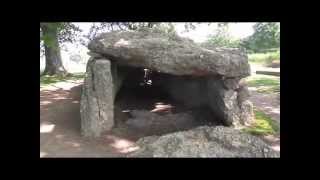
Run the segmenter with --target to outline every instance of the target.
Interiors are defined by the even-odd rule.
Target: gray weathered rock
[[[230,89],[235,90],[239,88],[239,84],[240,78],[226,78],[222,79],[226,89]]]
[[[232,49],[218,48],[210,50],[201,47],[185,38],[166,36],[160,33],[148,32],[149,31],[139,32],[118,31],[120,32],[111,32],[102,34],[90,42],[88,47],[92,52],[104,55],[108,59],[116,61],[120,64],[124,64],[137,67],[144,67],[175,75],[188,75],[203,76],[212,74],[225,76],[226,77],[245,77],[250,75],[250,67],[247,60],[247,55],[239,49]]]
[[[249,125],[253,123],[254,119],[253,104],[248,100],[244,100],[246,101],[241,102],[240,107],[240,124],[245,125]]]
[[[137,145],[141,148],[127,157],[220,157],[280,157],[280,153],[273,150],[267,144],[257,137],[247,134],[231,128],[219,126],[213,127],[204,126],[186,131],[182,131],[161,136],[151,136],[142,138],[137,141]]]
[[[81,101],[80,111],[81,117],[81,126],[82,134],[87,137],[98,137],[104,130],[108,130],[112,128],[114,124],[114,101],[115,95],[121,84],[121,78],[119,78],[116,69],[116,67],[111,65],[110,61],[102,59],[95,59],[91,58],[87,65],[87,69],[82,92]]]
[[[159,33],[146,31],[138,32],[122,31],[124,32],[115,32],[105,33],[90,42],[89,45],[91,59],[88,63],[81,101],[81,121],[82,133],[86,136],[92,136],[96,137],[100,135],[102,131],[109,130],[114,126],[114,101],[118,91],[122,85],[122,81],[127,81],[123,87],[127,88],[136,87],[137,81],[144,80],[142,68],[148,68],[159,74],[152,85],[163,89],[174,100],[181,103],[189,108],[196,108],[209,107],[217,118],[228,126],[246,124],[252,116],[252,104],[247,102],[248,96],[246,86],[240,83],[242,79],[250,74],[250,67],[248,63],[247,56],[242,50],[237,49],[215,48],[209,50],[201,47],[188,39],[179,37],[174,35],[166,35]]]
[[[239,118],[240,113],[237,98],[237,92],[231,89],[226,89],[222,80],[217,79],[219,78],[212,77],[208,79],[207,83],[208,103],[210,107],[216,115],[217,117],[223,121],[225,125],[229,126],[231,125],[235,125],[239,124],[240,120]]]
[[[245,101],[249,99],[250,95],[250,93],[247,86],[241,86],[241,87],[237,89],[238,95],[238,100],[239,104],[240,104]]]

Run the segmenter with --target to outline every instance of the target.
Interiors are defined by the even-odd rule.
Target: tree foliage
[[[44,35],[43,32],[43,28],[49,29],[49,31],[56,34],[58,38],[59,45],[60,45],[65,42],[70,42],[72,43],[78,40],[79,34],[79,33],[83,31],[78,27],[75,25],[71,23],[67,23],[63,22],[55,23],[49,22],[51,23],[40,23],[40,49],[43,49],[43,45],[48,45],[46,46],[55,48],[53,36],[47,35],[49,34]]]
[[[229,30],[229,24],[227,23],[219,23],[218,22],[217,27],[215,34],[209,36],[207,41],[202,44],[202,46],[207,47],[228,47],[232,48],[239,47],[240,45],[240,40],[232,37]]]
[[[275,23],[274,22],[270,23],[257,23],[253,26],[254,30],[254,33],[250,36],[242,41],[241,45],[245,47],[247,49],[251,50],[255,52],[259,52],[258,51],[272,48],[276,48],[280,47],[280,27],[279,23]]]
[[[176,33],[173,23],[169,23],[149,22],[103,22],[101,23],[93,23],[93,24],[90,29],[88,34],[84,36],[87,40],[91,40],[97,36],[99,34],[103,32],[116,31],[120,30],[125,31],[141,31],[146,29],[153,30],[157,32],[168,33]],[[189,29],[194,29],[195,27],[191,23],[187,23],[189,24],[185,26]]]
[[[44,22],[40,24],[40,57],[43,53],[45,56],[46,65],[43,74],[53,75],[58,74],[64,75],[68,73],[67,72],[63,65],[61,57],[60,47],[62,42],[74,42],[78,36],[77,35],[78,32],[81,32],[80,28],[71,23],[57,22],[52,22],[48,23]]]
[[[158,23],[144,22],[103,22],[99,23],[93,23],[93,25],[91,26],[88,34],[84,36],[87,40],[91,40],[93,39],[99,34],[103,32],[115,31],[120,30],[138,30],[144,28],[151,28]]]

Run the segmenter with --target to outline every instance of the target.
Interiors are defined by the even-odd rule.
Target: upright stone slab
[[[81,113],[81,127],[82,135],[86,137],[98,137],[104,130],[108,130],[112,128],[114,124],[114,104],[113,106],[115,95],[116,87],[113,86],[116,77],[116,70],[111,65],[111,61],[104,59],[95,59],[93,58],[88,61],[86,75],[82,93],[80,113]]]
[[[207,79],[207,84],[208,102],[209,106],[215,114],[224,124],[228,126],[234,124],[234,125],[238,123],[239,121],[239,110],[237,100],[237,92],[232,89],[227,89],[223,80],[219,78],[215,77],[211,77]]]

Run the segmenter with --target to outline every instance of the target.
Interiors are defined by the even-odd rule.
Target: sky
[[[209,34],[214,34],[217,25],[216,23],[209,25],[207,23],[203,23],[197,26],[195,30],[189,32],[183,33],[184,29],[184,24],[180,23],[175,26],[175,27],[179,35],[184,37],[188,37],[192,39],[196,42],[201,42],[205,41]],[[229,25],[231,37],[232,36],[236,38],[243,38],[249,36],[254,33],[253,32],[253,25],[256,23],[230,23]]]
[[[184,23],[174,23],[176,30],[179,35],[184,37],[188,37],[196,42],[201,42],[205,41],[208,35],[214,33],[214,31],[216,27],[216,23],[212,23],[209,27],[207,23],[202,23],[198,25],[196,29],[188,32],[183,32],[184,30]],[[231,23],[229,24],[230,32],[231,35],[236,38],[243,38],[248,36],[252,34],[253,30],[252,25],[253,27],[254,23],[246,23],[240,22],[242,23]],[[93,24],[91,23],[74,23],[77,25],[83,30],[83,33],[88,33],[91,25]]]

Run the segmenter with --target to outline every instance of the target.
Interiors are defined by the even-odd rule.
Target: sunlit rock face
[[[100,36],[90,42],[88,48],[92,51],[88,54],[92,56],[87,65],[87,70],[82,93],[81,104],[81,112],[82,132],[84,136],[97,137],[105,130],[110,130],[114,124],[114,101],[120,87],[124,87],[128,86],[136,79],[137,73],[132,69],[139,68],[147,68],[153,72],[153,85],[158,87],[164,91],[174,100],[182,103],[190,108],[209,107],[217,119],[227,126],[236,126],[251,121],[252,117],[252,105],[247,101],[248,97],[248,91],[245,84],[240,83],[242,78],[250,75],[250,67],[248,63],[247,55],[239,49],[232,49],[218,48],[209,50],[201,47],[196,44],[191,40],[174,35],[167,35],[147,31],[137,32],[128,32],[120,31],[101,34]]]
[[[214,127],[202,126],[191,130],[177,132],[160,136],[150,136],[142,138],[137,142],[139,149],[136,151],[128,155],[128,157],[160,157],[164,158],[169,157],[202,157],[206,158],[235,157],[273,158],[280,157],[280,153],[272,149],[263,141],[257,137],[241,132],[238,130],[227,127],[219,126]]]

